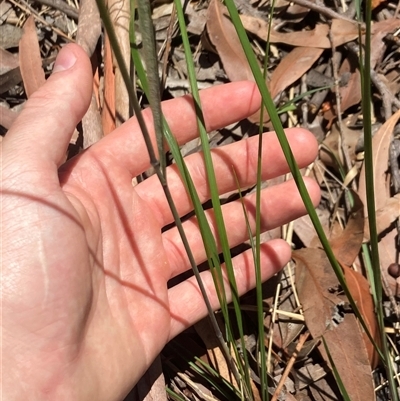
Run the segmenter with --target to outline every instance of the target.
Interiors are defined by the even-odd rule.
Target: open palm
[[[166,342],[207,313],[195,280],[189,279],[168,290],[168,280],[191,268],[175,227],[162,233],[162,229],[173,220],[157,177],[152,177],[133,188],[132,178],[149,168],[149,159],[137,122],[133,119],[68,163],[62,164],[70,135],[86,110],[91,94],[91,72],[89,60],[78,46],[70,45],[60,53],[58,65],[76,57],[73,68],[55,73],[30,100],[2,143],[2,239],[3,368],[8,372],[3,377],[3,394],[12,399],[71,400],[117,400],[123,398],[152,362]],[[259,106],[260,98],[252,83],[235,83],[202,91],[202,101],[208,129],[221,127],[254,113]],[[255,182],[257,139],[249,139],[214,151],[213,156],[220,194],[236,189],[232,168],[237,172],[241,187],[248,187]],[[263,230],[273,228],[303,214],[304,210],[293,181],[264,190],[262,197]],[[183,144],[197,136],[193,106],[189,96],[164,103],[164,113],[179,143]],[[262,245],[263,278],[268,279],[290,259],[290,249],[284,241],[278,240]],[[264,139],[264,156],[263,179],[272,178],[288,171],[275,134],[265,134]],[[245,240],[247,232],[241,204],[233,202],[223,207],[230,243],[233,247]],[[291,130],[288,136],[299,164],[304,167],[315,158],[317,146],[311,134],[302,130]],[[254,287],[252,256],[245,253],[233,259],[241,294]],[[180,215],[190,212],[192,207],[176,168],[168,168],[168,181]],[[202,201],[206,201],[209,196],[201,153],[187,157],[187,164]],[[197,264],[203,262],[206,257],[195,219],[190,219],[184,225]],[[219,306],[209,272],[203,272],[203,278],[214,308]],[[314,203],[318,202],[319,192],[315,183],[307,181]],[[252,225],[254,199],[250,195],[246,200]],[[151,115],[146,112],[146,118],[150,125]]]

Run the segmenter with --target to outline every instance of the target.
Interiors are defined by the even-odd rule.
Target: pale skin
[[[167,288],[167,281],[190,268],[183,246],[175,228],[161,234],[161,229],[173,220],[157,177],[153,177],[133,188],[131,179],[149,168],[149,158],[137,123],[134,118],[77,157],[64,164],[65,152],[74,128],[86,111],[91,94],[92,79],[90,62],[81,48],[69,44],[59,54],[56,70],[43,87],[34,94],[2,142],[2,226],[2,396],[8,400],[121,400],[140,378],[166,343],[180,332],[206,315],[206,309],[195,280],[191,278],[172,288]],[[201,93],[208,130],[222,127],[254,113],[260,105],[260,98],[253,83],[243,82],[214,87]],[[256,180],[257,137],[212,151],[220,194],[236,189],[232,168],[237,172],[241,187],[250,187]],[[291,181],[262,191],[263,231],[283,224],[304,214],[305,210],[294,183]],[[183,144],[197,136],[195,117],[190,96],[163,103],[163,111],[179,143]],[[262,277],[266,281],[290,260],[290,247],[281,239],[262,244]],[[264,135],[263,180],[286,173],[288,169],[275,135],[270,133]],[[293,128],[287,135],[299,165],[303,167],[313,161],[317,152],[317,143],[308,131]],[[233,247],[246,239],[247,231],[241,204],[235,201],[223,208],[230,243]],[[255,286],[252,256],[248,251],[234,258],[234,265],[240,292],[244,293]],[[179,213],[185,216],[192,208],[176,168],[168,168],[168,180]],[[187,158],[187,163],[202,201],[209,199],[202,156],[195,154]],[[203,262],[206,257],[195,220],[189,220],[184,226],[197,264]],[[219,307],[209,272],[203,272],[202,277],[214,309]],[[306,183],[315,206],[319,201],[319,187],[307,178]],[[245,202],[251,211],[255,201],[254,196],[249,196]],[[250,212],[250,222],[254,230],[254,215]],[[147,110],[146,119],[151,128],[151,117]]]

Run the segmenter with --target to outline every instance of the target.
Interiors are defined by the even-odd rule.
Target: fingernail
[[[53,69],[53,73],[59,72],[67,70],[72,67],[75,63],[76,61],[76,57],[74,53],[66,46],[60,52],[56,59]]]

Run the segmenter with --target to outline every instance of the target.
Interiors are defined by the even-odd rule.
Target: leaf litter
[[[300,126],[310,129],[321,143],[320,157],[309,172],[321,185],[322,201],[318,211],[351,291],[374,337],[378,341],[375,311],[360,252],[361,244],[369,241],[369,226],[364,212],[365,194],[362,139],[361,84],[357,55],[358,29],[354,19],[354,0],[341,5],[278,0],[275,5],[270,36],[270,51],[266,82],[278,107],[300,97],[281,117],[284,127]],[[257,344],[263,344],[269,356],[268,387],[272,397],[278,385],[283,385],[279,399],[341,400],[321,339],[323,335],[352,400],[389,400],[384,384],[375,394],[373,384],[385,383],[385,374],[368,339],[349,308],[308,220],[305,216],[295,222],[292,243],[295,248],[294,261],[281,274],[264,284],[266,339],[257,338],[254,293],[248,294],[242,301],[246,333],[246,352],[249,357],[254,399],[258,399],[259,374]],[[80,37],[93,61],[95,81],[91,110],[80,130],[76,132],[68,153],[68,158],[98,140],[127,118],[128,112],[124,90],[105,38],[89,28],[98,23],[92,0],[81,1],[79,18],[75,2],[55,3],[50,7],[38,0],[30,5],[30,14],[13,2],[5,0],[0,5],[0,86],[1,90],[0,129],[3,136],[27,99],[48,77],[59,47]],[[399,168],[398,134],[400,75],[398,59],[398,31],[400,24],[396,2],[375,0],[373,4],[372,49],[374,123],[379,127],[373,139],[378,233],[382,275],[387,280],[384,299],[388,331],[395,320],[400,294],[400,278],[387,273],[398,261],[399,179],[396,172]],[[173,399],[164,392],[165,383],[184,399],[215,400],[234,399],[234,383],[227,384],[229,376],[212,342],[212,335],[203,321],[197,331],[190,329],[170,344],[173,348],[178,341],[187,349],[185,354],[175,348],[173,353],[165,353],[161,358],[165,381],[157,362],[138,385],[142,400]],[[254,80],[233,26],[224,7],[218,0],[202,2],[187,2],[186,13],[199,86],[206,87],[230,81]],[[172,2],[153,2],[153,19],[165,80],[163,99],[188,94],[187,73],[179,33],[174,24]],[[267,1],[236,0],[240,16],[261,66],[268,32],[271,4]],[[259,113],[249,120],[210,135],[211,146],[219,146],[254,135],[259,129],[254,125],[259,119]],[[124,56],[129,59],[127,8],[121,9],[121,2],[111,2],[118,23]],[[211,385],[198,370],[204,362],[213,368],[214,381]],[[184,155],[198,150],[198,142],[194,141],[181,148]],[[307,333],[311,335],[294,358],[293,352]],[[349,187],[358,206],[351,209],[348,203]],[[399,348],[399,338],[392,334],[390,340]],[[310,89],[326,87],[313,93]],[[138,30],[138,43],[140,51],[140,34]],[[126,399],[138,399],[133,394]],[[266,129],[270,129],[266,115]]]

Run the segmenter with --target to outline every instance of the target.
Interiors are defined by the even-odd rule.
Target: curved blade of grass
[[[184,14],[180,0],[174,0],[184,49],[189,79],[197,117],[197,121],[206,169],[208,181],[217,229],[218,234],[221,245],[232,297],[242,349],[245,350],[243,326],[241,314],[239,296],[230,252],[230,248],[225,227],[213,165],[211,155],[205,124],[201,108],[200,96],[198,91],[192,53],[191,55],[190,45],[187,33]],[[238,366],[244,381],[245,397],[252,399],[247,356],[245,351],[241,356],[241,358],[235,350]],[[224,291],[224,287],[223,282],[217,284],[222,284],[220,289]],[[242,363],[242,357],[244,362],[244,367]],[[230,329],[228,324],[228,331]]]
[[[377,284],[381,282],[381,275],[379,258],[377,229],[376,225],[374,187],[372,136],[371,111],[371,87],[370,70],[371,66],[370,62],[371,28],[371,9],[370,2],[366,1],[365,43],[364,48],[365,58],[360,57],[360,70],[362,82],[362,103],[364,127],[364,161],[366,169],[365,177],[367,190],[367,202],[368,218],[370,230],[370,241],[372,265],[375,266],[373,270],[376,298],[377,303],[382,304],[382,286]],[[382,319],[381,323],[383,328],[383,313],[378,312],[378,321]]]
[[[171,389],[168,387],[166,387],[166,393],[167,393],[169,397],[175,401],[186,401],[186,399],[181,397],[181,396],[176,393]]]
[[[344,401],[351,401],[349,396],[345,387],[338,371],[330,353],[328,346],[325,340],[324,336],[322,336],[323,345],[324,345],[329,361],[331,365],[332,369],[336,382],[337,383],[342,396]]]
[[[196,361],[202,366],[199,366],[193,362],[189,362],[189,366],[198,374],[205,380],[211,384],[211,386],[218,390],[225,399],[233,400],[232,399],[234,393],[239,400],[241,396],[237,389],[228,381],[225,379],[215,370],[209,365],[202,360],[196,356]],[[226,388],[222,387],[225,386]]]
[[[257,198],[256,203],[256,236],[255,234],[256,241],[254,241],[253,235],[250,224],[247,211],[242,194],[236,172],[233,170],[234,175],[243,212],[249,237],[255,269],[256,279],[257,315],[259,346],[259,372],[261,392],[261,397],[263,401],[268,400],[269,396],[267,384],[267,372],[266,368],[267,364],[266,359],[264,343],[263,339],[265,338],[264,319],[264,309],[262,293],[261,267],[260,252],[260,204],[261,206],[260,198]],[[257,193],[259,186],[261,192],[261,177],[258,183],[257,181]],[[258,234],[257,231],[257,225],[258,227]],[[262,112],[261,114],[261,120],[262,118]]]
[[[122,75],[140,127],[142,131],[149,154],[151,163],[154,168],[161,183],[182,240],[195,276],[207,308],[213,327],[220,342],[222,350],[226,356],[227,362],[231,367],[233,373],[239,382],[239,377],[231,358],[230,359],[229,351],[224,342],[222,334],[217,323],[210,303],[191,250],[181,223],[180,217],[173,202],[168,186],[166,182],[166,178],[162,173],[159,162],[156,158],[149,134],[143,118],[139,104],[135,93],[132,87],[128,71],[122,56],[111,20],[108,14],[106,6],[102,0],[96,0],[97,2],[100,14],[107,31],[114,54],[121,70]],[[142,82],[146,82],[143,86],[148,89],[149,85],[144,75]],[[176,144],[175,149],[179,148],[176,142],[172,141],[172,145]],[[179,150],[177,156],[183,161]],[[144,71],[143,66],[138,69]],[[189,175],[185,167],[186,176]],[[193,189],[195,187],[191,181]],[[173,138],[172,135],[168,138]]]
[[[278,114],[281,114],[286,112],[289,111],[295,110],[296,108],[295,104],[299,101],[303,99],[303,98],[312,94],[326,89],[330,89],[333,85],[326,85],[328,86],[324,86],[313,89],[300,94],[292,99],[291,99],[281,106],[278,106],[277,109]],[[266,69],[264,66],[264,71],[266,71]]]
[[[164,130],[164,135],[183,179],[186,188],[191,198],[194,208],[195,214],[198,220],[200,230],[211,272],[215,283],[223,282],[222,272],[220,264],[217,246],[198,195],[176,141],[165,120],[163,121]],[[192,268],[200,287],[208,309],[210,319],[224,355],[230,368],[238,383],[241,381],[232,359],[209,303],[201,281],[201,277],[196,266],[192,260]],[[133,25],[131,25],[131,32],[132,56],[141,85],[146,95],[147,95],[149,88],[147,77],[136,45],[134,34]],[[229,318],[225,291],[217,291],[220,304],[225,315]],[[181,235],[190,259],[191,259],[185,234],[180,230]],[[229,341],[232,342],[233,336],[230,329],[228,336]],[[216,284],[217,289],[219,284]]]
[[[233,401],[242,399],[240,392],[227,380],[217,371],[211,366],[198,357],[194,357],[195,362],[193,362],[193,354],[183,345],[177,341],[173,341],[170,345],[176,355],[188,365],[194,373],[198,375],[211,385],[212,387],[222,395],[224,399]],[[167,367],[172,369],[176,374],[178,371],[172,363],[167,362]]]
[[[264,106],[267,108],[270,118],[276,133],[287,162],[304,204],[323,247],[338,279],[356,315],[371,341],[384,361],[382,353],[372,336],[349,290],[345,280],[343,272],[333,253],[308,193],[296,161],[290,147],[272,99],[263,77],[241,21],[233,0],[224,0],[232,21],[234,25],[258,87],[262,97]]]
[[[368,219],[370,231],[370,250],[372,266],[372,279],[371,287],[373,287],[375,306],[381,337],[383,360],[385,367],[391,395],[393,401],[398,401],[398,394],[394,376],[393,368],[385,331],[383,306],[382,297],[382,283],[378,244],[378,236],[376,222],[374,186],[372,134],[371,111],[371,100],[372,98],[371,89],[371,25],[372,5],[370,0],[365,0],[365,30],[364,57],[363,57],[361,41],[359,41],[360,45],[360,68],[362,95],[362,104],[364,127],[364,148],[365,154],[364,158]],[[357,3],[357,14],[359,19],[361,19],[361,5]],[[361,35],[361,29],[359,26],[359,38]]]
[[[263,300],[262,282],[261,273],[261,189],[262,177],[261,179],[262,167],[262,152],[263,146],[262,137],[263,133],[264,109],[262,102],[259,124],[259,132],[257,158],[257,173],[256,196],[256,222],[255,245],[255,253],[254,257],[256,281],[257,320],[258,324],[258,351],[259,360],[261,396],[262,400],[265,401],[269,399],[267,369],[267,363],[264,343],[265,333],[264,323]],[[271,6],[269,21],[263,72],[263,79],[265,83],[267,75],[267,70],[269,58],[270,40],[269,41],[272,25],[272,17],[274,10],[275,0],[273,0]]]

